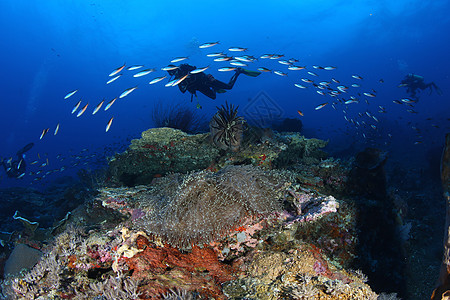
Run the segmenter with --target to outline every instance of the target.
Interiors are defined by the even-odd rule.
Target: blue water
[[[230,1],[217,3],[209,1],[174,1],[157,3],[149,1],[48,1],[17,0],[0,2],[1,53],[2,63],[0,126],[0,156],[8,158],[27,143],[34,142],[36,146],[27,153],[28,173],[20,180],[6,178],[2,169],[0,183],[2,187],[36,185],[35,175],[29,175],[29,171],[66,169],[62,172],[53,172],[37,183],[45,185],[63,174],[74,174],[79,167],[96,168],[92,161],[104,161],[105,155],[124,150],[131,138],[139,137],[142,131],[152,127],[151,111],[157,101],[191,104],[189,93],[183,94],[175,87],[164,87],[165,81],[152,85],[147,84],[154,77],[166,75],[160,68],[167,65],[174,57],[189,56],[187,63],[200,67],[211,66],[206,72],[227,83],[233,72],[217,72],[218,68],[229,64],[213,62],[206,53],[224,51],[233,46],[249,48],[246,54],[258,57],[266,53],[285,54],[284,59],[297,58],[299,66],[307,66],[307,70],[289,71],[275,60],[259,59],[247,67],[253,70],[261,66],[288,72],[286,77],[264,73],[256,78],[241,75],[233,89],[212,100],[201,94],[197,96],[203,112],[210,117],[217,106],[228,102],[240,105],[241,114],[253,111],[256,98],[261,91],[277,117],[301,118],[306,135],[330,140],[329,153],[345,150],[348,145],[355,143],[354,151],[373,145],[389,150],[393,159],[420,164],[429,160],[430,150],[441,147],[445,133],[449,130],[449,87],[450,1],[285,1],[282,6],[274,1]],[[379,123],[360,118],[379,127],[375,130],[367,126],[358,128],[343,119],[344,104],[336,105],[336,111],[331,107],[332,97],[319,95],[311,85],[304,91],[293,86],[302,78],[311,78],[316,82],[337,79],[344,85],[361,84],[361,88],[352,88],[352,94],[376,91],[376,98],[359,97],[361,103],[348,105],[347,114],[356,119],[358,113],[368,111],[379,119]],[[434,82],[442,89],[443,95],[423,93],[414,108],[418,114],[407,113],[408,106],[391,102],[408,96],[398,84],[408,72],[423,75],[426,82]],[[121,78],[107,86],[108,74],[124,63],[129,65],[141,64],[159,70],[141,78],[132,78],[134,72],[124,70]],[[93,109],[104,97],[107,103],[126,89],[137,85],[138,89],[125,98],[119,100],[106,112],[102,110],[92,116]],[[85,114],[78,118],[70,111],[80,98],[89,105]],[[199,50],[200,43],[220,41],[220,45]],[[313,65],[338,67],[331,71],[312,69]],[[62,98],[73,89],[80,90],[66,101]],[[112,116],[114,120],[109,132],[105,132],[105,126]],[[318,111],[313,108],[324,102],[331,103]],[[50,132],[40,141],[39,136],[46,127]],[[53,132],[57,123],[61,123],[59,133],[54,137]],[[387,114],[378,113],[378,105],[385,106]],[[317,78],[307,75],[307,71],[317,72]],[[352,79],[353,74],[362,76],[363,80]],[[37,167],[48,159],[48,167]],[[104,149],[107,145],[113,147],[105,154]],[[412,125],[420,130],[420,138]],[[304,117],[298,115],[297,110],[302,110]],[[35,165],[29,165],[34,160],[40,161]]]

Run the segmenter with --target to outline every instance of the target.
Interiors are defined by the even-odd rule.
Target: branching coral
[[[145,228],[148,232],[161,236],[163,240],[173,245],[185,247],[193,243],[208,243],[237,226],[246,217],[252,215],[266,215],[281,210],[281,205],[277,198],[277,184],[269,174],[256,167],[250,166],[229,166],[216,173],[206,171],[194,172],[184,177],[180,183],[169,177],[163,180],[171,182],[164,184],[167,188],[163,189],[163,193],[157,194],[149,194],[146,200],[149,211],[146,216],[137,220],[135,224],[140,228]]]

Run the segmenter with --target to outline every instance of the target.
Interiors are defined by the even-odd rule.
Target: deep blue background
[[[211,100],[199,94],[202,111],[210,118],[216,107],[226,101],[240,105],[240,111],[244,114],[252,100],[263,90],[283,117],[299,117],[296,110],[302,110],[305,134],[331,140],[328,149],[331,153],[341,150],[356,141],[354,151],[373,144],[391,151],[391,159],[426,167],[427,162],[440,153],[445,132],[449,130],[449,87],[450,1],[284,1],[283,5],[270,1],[228,1],[224,2],[198,1],[171,1],[157,4],[153,1],[61,1],[6,0],[0,2],[0,26],[2,32],[0,52],[2,59],[0,129],[0,156],[9,157],[27,143],[33,141],[37,145],[26,155],[29,163],[39,156],[49,159],[49,166],[41,169],[45,171],[65,166],[77,156],[88,165],[93,158],[103,159],[103,146],[114,144],[113,148],[128,143],[127,138],[139,136],[142,131],[152,126],[151,111],[156,101],[190,103],[188,94],[181,94],[177,88],[166,88],[163,83],[147,85],[153,77],[165,75],[162,70],[140,78],[132,78],[132,71],[124,71],[124,76],[110,85],[105,84],[111,71],[124,63],[128,65],[139,64],[160,69],[174,57],[189,55],[189,63],[199,66],[211,65],[207,72],[226,82],[232,74],[218,72],[216,68],[229,64],[212,62],[206,53],[223,51],[232,46],[249,47],[246,54],[258,56],[265,53],[281,53],[287,58],[296,58],[311,71],[320,74],[317,79],[307,75],[306,70],[289,72],[287,77],[264,73],[257,78],[240,76],[234,89]],[[362,87],[352,93],[377,90],[377,97],[348,107],[348,115],[354,117],[360,112],[368,111],[380,119],[377,132],[369,128],[357,129],[343,119],[342,104],[334,111],[330,104],[318,111],[313,109],[320,103],[332,101],[331,97],[318,95],[314,89],[301,90],[292,85],[300,82],[300,78],[310,78],[318,82],[332,79],[337,78],[344,84],[361,83]],[[415,109],[419,114],[405,112],[408,107],[391,102],[407,96],[404,89],[396,87],[407,73],[417,73],[440,86],[444,96],[423,94]],[[107,102],[135,84],[140,87],[127,97],[117,100],[110,110],[92,115],[93,108],[105,97]],[[28,175],[22,180],[9,180],[1,170],[0,186],[28,185],[34,177]],[[87,112],[79,118],[69,112],[80,98],[90,103]],[[249,69],[261,66],[287,71],[287,67],[274,61],[258,59]],[[198,49],[199,43],[220,41],[220,45],[207,49]],[[334,71],[314,70],[311,65],[336,66]],[[105,125],[112,115],[114,119],[110,132],[105,133]],[[74,88],[80,91],[66,101],[62,98]],[[50,128],[49,134],[39,141],[39,137],[43,128]],[[386,106],[387,114],[377,113],[378,105]],[[52,136],[57,122],[61,126],[58,135]],[[365,78],[360,82],[351,78],[354,73]],[[58,175],[52,174],[43,182],[49,182]],[[362,132],[373,139],[362,139]],[[35,171],[39,169],[36,164],[28,169]],[[63,162],[55,157],[70,157]],[[63,174],[72,174],[69,167]],[[411,126],[417,127],[422,137]]]

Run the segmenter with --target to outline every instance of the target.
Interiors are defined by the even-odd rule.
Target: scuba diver
[[[196,92],[199,91],[206,96],[212,99],[216,99],[216,93],[223,93],[228,90],[232,89],[238,77],[241,73],[249,76],[256,77],[262,73],[258,71],[251,71],[240,68],[235,69],[236,73],[232,76],[229,82],[225,83],[216,79],[210,74],[206,74],[203,72],[193,73],[189,73],[197,68],[188,64],[181,64],[180,66],[168,65],[174,69],[168,70],[169,75],[174,76],[174,79],[179,79],[187,75],[189,75],[177,85],[182,93],[189,91],[191,94],[191,102],[194,95],[197,97]]]
[[[8,177],[12,178],[16,178],[18,179],[24,176],[26,171],[26,168],[25,157],[24,153],[30,150],[34,145],[34,143],[29,143],[21,149],[16,153],[17,158],[18,159],[14,160],[11,158],[6,161],[6,162],[2,159],[1,163],[3,166]]]
[[[438,95],[442,95],[442,91],[441,90],[434,82],[426,83],[425,84],[424,79],[422,76],[414,74],[410,74],[406,75],[404,79],[403,79],[398,87],[406,87],[407,89],[407,93],[409,93],[411,98],[418,100],[418,96],[416,94],[418,89],[422,91],[426,89],[429,89],[429,94],[431,94],[433,89],[435,90]]]

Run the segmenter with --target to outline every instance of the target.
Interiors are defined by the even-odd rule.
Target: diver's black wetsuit
[[[192,95],[196,95],[196,91],[199,91],[206,96],[212,99],[216,99],[216,93],[221,90],[229,90],[233,88],[234,84],[240,73],[241,73],[239,68],[236,72],[230,79],[229,83],[225,83],[214,78],[212,75],[202,72],[190,75],[178,85],[179,88],[182,93],[189,91]],[[175,75],[174,79],[178,79],[181,78],[192,71],[197,67],[186,64],[181,64],[177,69],[167,72],[171,75]]]
[[[400,86],[408,88],[407,89],[406,93],[410,94],[410,97],[414,99],[418,100],[417,91],[418,90],[422,91],[426,89],[429,89],[429,93],[430,95],[433,89],[437,92],[438,95],[442,95],[442,91],[440,89],[434,82],[426,83],[425,82],[423,77],[419,75],[413,74],[409,74],[401,81]]]
[[[25,175],[26,169],[26,165],[24,157],[24,153],[31,149],[34,145],[34,143],[30,143],[21,149],[16,153],[17,157],[17,159],[8,163],[3,160],[2,162],[1,162],[3,166],[8,177],[13,178],[19,178],[23,176],[24,173]]]

